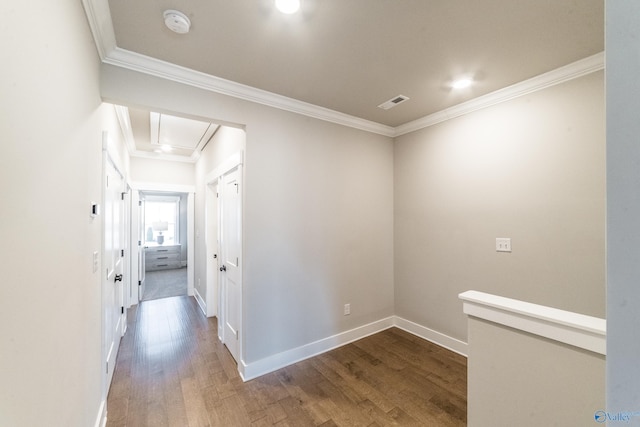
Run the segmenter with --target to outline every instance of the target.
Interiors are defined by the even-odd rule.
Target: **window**
[[[154,242],[161,244],[175,244],[179,242],[178,228],[179,222],[179,197],[159,197],[147,196],[145,199],[145,216],[144,220],[145,230],[145,240],[147,243]]]

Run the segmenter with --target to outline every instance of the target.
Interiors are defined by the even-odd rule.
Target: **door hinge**
[[[142,283],[143,282],[139,280],[138,282],[138,286],[141,286]]]
[[[138,201],[138,206],[142,206],[142,201]]]
[[[125,307],[121,306],[121,314],[124,314],[124,308]]]
[[[125,200],[125,196],[126,194],[127,193],[123,192],[121,194],[121,200],[125,201],[123,200]]]
[[[110,373],[109,372],[109,365],[107,361],[106,363],[106,374]]]
[[[138,246],[141,246],[141,240],[138,241]]]
[[[216,193],[216,198],[219,198],[219,193]]]
[[[121,257],[124,257],[125,255],[125,251],[123,248],[121,251]]]

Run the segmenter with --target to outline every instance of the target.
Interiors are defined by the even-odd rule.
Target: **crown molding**
[[[396,127],[394,137],[399,136],[425,128],[450,119],[464,115],[485,108],[565,82],[604,69],[604,52],[599,53],[529,79],[446,109]]]
[[[394,136],[395,132],[393,127],[360,118],[249,86],[193,70],[123,49],[116,46],[116,40],[109,8],[108,0],[82,0],[88,20],[100,57],[104,63],[124,68],[229,96],[334,123],[390,137]]]
[[[393,127],[367,120],[242,84],[176,65],[117,47],[109,8],[108,0],[82,0],[100,57],[104,63],[124,68],[217,93],[357,129],[390,137],[396,137],[428,127],[447,120],[467,114],[604,69],[604,52],[599,53],[516,84],[507,87],[401,125]]]
[[[374,122],[301,101],[207,74],[116,47],[103,59],[105,63],[143,73],[217,93],[268,106],[322,120],[390,137],[394,135],[394,128]]]
[[[83,5],[99,56],[102,61],[116,48],[116,39],[109,7],[108,0],[82,0]]]

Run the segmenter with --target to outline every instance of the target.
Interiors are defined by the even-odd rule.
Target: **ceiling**
[[[200,152],[219,128],[218,124],[160,113],[129,107],[125,112],[121,110],[121,114],[128,114],[131,125],[131,136],[135,146],[131,151],[135,151],[139,155],[165,158],[166,159],[196,161]]]
[[[301,102],[302,108],[321,107],[333,113],[394,128],[597,54],[604,50],[604,1],[597,0],[301,0],[301,10],[293,15],[282,14],[273,7],[273,0],[86,0],[98,14],[111,16],[109,37],[100,36],[92,24],[104,60],[115,47],[122,58],[138,58],[142,55],[212,76],[218,85],[237,84],[245,91],[257,91],[263,96],[276,96]],[[174,8],[188,15],[192,31],[183,35],[172,32],[164,25],[163,11]],[[452,81],[461,76],[473,77],[474,82],[469,88],[456,91],[451,88]],[[399,95],[410,99],[386,111],[377,106]]]

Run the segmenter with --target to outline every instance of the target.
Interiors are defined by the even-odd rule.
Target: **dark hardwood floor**
[[[144,302],[129,311],[129,329],[122,341],[107,405],[109,426],[281,426],[466,426],[466,358],[396,328],[390,329],[245,383],[240,379],[234,360],[217,338],[216,319],[205,319],[192,297],[175,297]]]

